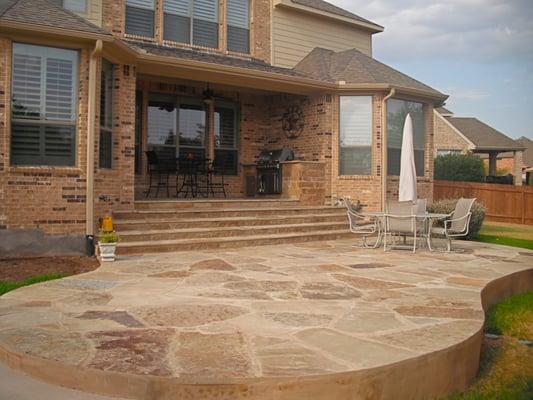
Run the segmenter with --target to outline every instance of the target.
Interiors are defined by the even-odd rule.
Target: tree
[[[440,155],[435,158],[434,163],[434,178],[437,180],[461,181],[472,182],[484,182],[484,164],[482,159],[472,154],[452,154]]]

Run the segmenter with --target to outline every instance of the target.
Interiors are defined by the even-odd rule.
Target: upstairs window
[[[339,161],[339,175],[370,175],[372,164],[372,96],[340,96],[340,138]]]
[[[112,133],[113,127],[113,88],[114,80],[113,65],[105,59],[102,60],[101,75],[100,110],[100,129],[99,152],[99,164],[100,168],[112,168],[112,149],[113,137]]]
[[[155,0],[126,0],[126,22],[125,27],[126,33],[147,37],[153,37],[154,35]]]
[[[249,33],[249,16],[250,12],[249,8],[249,0],[227,0],[227,50],[242,53],[249,53],[250,49],[249,40],[250,42]]]
[[[163,36],[164,40],[169,40],[189,44],[213,48],[218,48],[218,24],[219,18],[218,11],[219,5],[217,0],[164,0],[164,23]]]
[[[16,43],[13,46],[12,84],[11,163],[15,165],[38,165],[71,166],[75,165],[78,68],[78,51]]]
[[[88,1],[89,0],[52,0],[53,3],[61,7],[63,7],[74,12],[81,13],[86,13],[88,9],[87,5]]]

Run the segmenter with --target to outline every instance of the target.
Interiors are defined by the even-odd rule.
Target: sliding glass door
[[[179,134],[178,145],[178,155],[181,159],[182,157],[198,159],[206,158],[206,112],[201,101],[196,99],[181,99],[179,104],[178,129]]]

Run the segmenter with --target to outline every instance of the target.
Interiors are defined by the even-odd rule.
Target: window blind
[[[214,116],[215,118],[215,166],[219,169],[223,169],[225,174],[230,175],[236,175],[238,172],[238,160],[237,137],[237,122],[235,106],[232,104],[227,104],[229,105],[216,107]]]
[[[185,43],[190,43],[191,22],[192,0],[165,0],[164,5],[164,25],[163,30],[164,36],[164,40],[170,40]]]
[[[154,13],[155,7],[154,0],[126,0],[126,33],[131,34],[148,37],[154,37]]]
[[[244,53],[249,53],[249,0],[227,0],[227,50]]]
[[[372,157],[372,96],[340,96],[340,140],[339,163],[339,171],[340,175],[368,175],[371,173]]]
[[[78,51],[15,43],[13,47],[12,86],[12,104],[11,159],[13,164],[38,165],[73,165],[75,161],[77,85],[78,67]]]
[[[193,7],[193,44],[213,48],[218,48],[218,1],[214,0],[194,0]]]

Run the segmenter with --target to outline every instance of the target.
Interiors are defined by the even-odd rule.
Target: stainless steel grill
[[[287,148],[272,150],[266,150],[261,152],[258,158],[257,165],[256,164],[257,171],[258,193],[261,194],[280,194],[282,191],[282,167],[281,162],[294,160],[294,155],[293,151]]]

